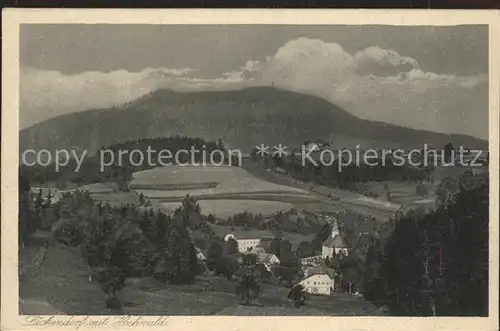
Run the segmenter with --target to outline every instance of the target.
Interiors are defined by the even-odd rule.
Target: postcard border
[[[19,144],[19,118],[18,114],[19,98],[19,27],[21,23],[43,24],[78,23],[93,24],[97,23],[116,24],[274,24],[315,25],[327,24],[338,25],[444,25],[480,24],[489,25],[489,90],[490,206],[490,261],[489,318],[454,318],[339,317],[228,317],[224,316],[192,317],[170,317],[168,326],[175,329],[218,330],[223,326],[235,330],[261,330],[264,321],[268,329],[281,328],[301,330],[327,328],[335,330],[498,330],[498,261],[499,145],[499,49],[500,23],[498,11],[494,10],[346,10],[332,9],[328,10],[300,9],[296,10],[234,9],[170,9],[166,10],[152,9],[4,9],[2,13],[3,50],[2,95],[1,203],[2,235],[1,258],[2,273],[1,282],[2,295],[1,316],[1,328],[7,330],[24,330],[21,325],[23,318],[18,315],[17,251],[11,248],[17,246],[17,207],[18,173],[17,164]],[[156,319],[152,316],[143,319]],[[57,318],[71,318],[62,316]]]

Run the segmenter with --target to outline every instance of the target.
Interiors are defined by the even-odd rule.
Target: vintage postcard
[[[499,27],[498,11],[220,10],[66,10],[7,9],[2,14],[2,177],[1,183],[2,265],[1,330],[70,329],[275,330],[498,330]]]

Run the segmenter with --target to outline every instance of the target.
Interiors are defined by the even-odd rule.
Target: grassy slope
[[[206,277],[191,285],[165,285],[152,279],[146,278],[132,282],[118,295],[125,304],[124,313],[131,315],[297,315],[377,315],[375,307],[367,302],[348,295],[337,295],[333,297],[310,296],[307,301],[307,306],[297,309],[292,307],[286,296],[288,290],[284,287],[267,284],[262,284],[263,294],[258,301],[259,307],[244,307],[239,305],[234,290],[238,282],[216,277]],[[26,300],[22,312],[26,314],[111,314],[105,307],[103,295],[97,284],[87,282],[87,268],[76,250],[56,245],[50,247],[44,266],[37,271],[32,268],[32,257],[36,251],[36,247],[25,249],[21,255],[21,261],[26,269],[26,275],[20,283],[20,299]]]
[[[20,260],[26,270],[26,274],[19,283],[20,299],[28,299],[46,302],[65,314],[104,314],[108,312],[105,306],[103,294],[99,287],[94,283],[89,283],[87,277],[87,266],[76,250],[74,251],[67,248],[63,248],[53,244],[49,249],[47,256],[41,268],[38,270],[33,266],[32,259],[38,247],[28,247],[21,253]],[[26,311],[30,307],[25,307],[25,314],[43,313],[39,311]]]

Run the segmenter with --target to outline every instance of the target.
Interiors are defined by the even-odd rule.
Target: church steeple
[[[331,237],[334,238],[335,238],[335,236],[339,235],[338,224],[337,225],[337,220],[338,219],[334,218],[334,222],[333,223]]]

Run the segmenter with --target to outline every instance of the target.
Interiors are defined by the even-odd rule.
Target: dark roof
[[[318,275],[325,275],[332,279],[332,277],[326,271],[322,270],[317,272],[311,273],[310,273],[305,277],[301,278],[298,282],[299,283],[313,276]]]
[[[272,233],[264,230],[254,230],[252,229],[248,231],[237,231],[237,230],[231,233],[227,233],[226,235],[231,234],[237,239],[235,240],[245,240],[252,239],[259,240],[263,239],[265,240],[269,240],[274,237]]]
[[[318,268],[310,267],[306,269],[306,273],[310,276],[314,274],[321,274],[326,272],[322,269],[324,268]]]
[[[338,273],[334,270],[336,269],[330,268],[324,268],[325,273],[332,279],[334,279],[337,274]]]
[[[336,235],[333,239],[331,236],[323,243],[323,246],[335,248],[347,248],[347,246],[345,242],[340,235]]]
[[[334,269],[330,268],[318,267],[319,268],[310,267],[305,270],[309,277],[316,274],[326,274],[331,278],[333,279],[335,277],[336,273]]]

